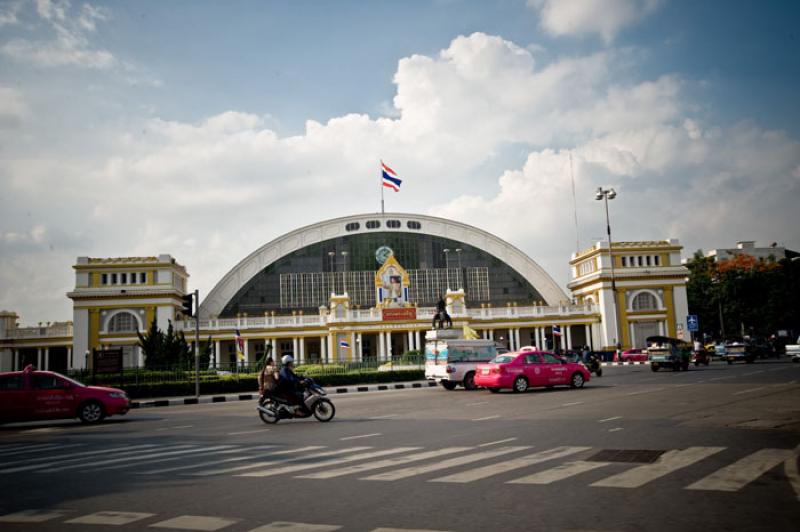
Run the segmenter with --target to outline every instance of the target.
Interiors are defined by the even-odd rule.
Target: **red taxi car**
[[[581,388],[590,378],[590,372],[580,363],[573,363],[564,361],[552,353],[523,348],[522,350],[497,356],[490,363],[476,365],[475,385],[487,388],[492,392],[497,392],[502,389],[510,389],[514,392],[523,392],[532,387],[552,387],[558,385],[568,385],[574,388]]]
[[[648,356],[646,350],[637,348],[634,348],[623,351],[620,356],[621,362],[648,362]]]
[[[85,385],[58,373],[47,371],[38,371],[29,366],[22,371],[0,373],[0,423],[26,421],[79,418],[86,423],[100,422],[106,416],[126,414],[130,408],[130,401],[126,393],[119,389]]]

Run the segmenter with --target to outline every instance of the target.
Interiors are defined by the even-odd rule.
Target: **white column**
[[[421,336],[421,331],[417,330],[415,334],[416,338],[415,347],[415,349],[420,350],[424,349],[424,346],[422,345]]]
[[[516,348],[514,340],[514,330],[510,328],[509,328],[507,332],[507,336],[509,345],[509,349],[512,351],[516,351]]]
[[[272,352],[273,360],[277,363],[279,359],[278,346],[278,341],[275,337],[270,339],[270,344],[272,348]]]
[[[659,335],[664,336],[665,334],[665,325],[664,321],[659,321]]]
[[[515,328],[515,343],[518,349],[521,347],[520,330],[518,327],[516,330]]]
[[[629,334],[631,345],[631,347],[636,347],[636,339],[634,323],[632,322],[630,323],[629,324]]]
[[[43,369],[42,364],[42,350],[41,348],[37,348],[37,361],[36,365],[37,369]]]
[[[385,361],[385,336],[383,332],[379,332],[377,336],[378,336],[378,361]]]
[[[488,331],[489,339],[494,340],[494,331],[495,330],[491,329]]]
[[[571,350],[572,346],[571,331],[571,327],[572,326],[568,325],[565,327],[566,331],[566,348]]]
[[[299,354],[299,362],[297,363],[301,363],[301,364],[305,362],[305,338],[301,336],[298,340]]]
[[[249,341],[245,339],[244,344],[244,360],[242,363],[242,365],[250,363],[249,362]]]
[[[413,344],[413,333],[410,329],[407,333],[407,351],[411,351],[414,349]]]
[[[356,333],[351,331],[349,340],[350,346],[350,351],[349,349],[350,356],[348,357],[350,361],[357,361],[356,354],[357,347],[356,338]]]
[[[320,336],[320,359],[323,363],[327,361],[328,351],[328,345],[327,336]]]
[[[585,326],[584,324],[585,330],[586,345],[590,346],[591,347],[592,346],[591,335],[591,328],[589,324],[586,324]]]
[[[386,360],[390,360],[393,355],[392,342],[392,337],[391,339],[392,334],[390,330],[385,333],[386,335]]]
[[[298,345],[298,339],[299,338],[295,337],[291,340],[293,340],[293,344],[292,355],[295,360],[295,362],[299,362]]]
[[[355,349],[357,350],[355,356],[355,361],[359,362],[363,361],[363,340],[362,333],[356,333],[356,344]]]
[[[214,367],[219,367],[220,362],[221,358],[220,359],[221,351],[221,341],[216,339],[214,346],[214,352],[210,360],[210,364]]]
[[[19,371],[23,368],[18,367],[20,366],[19,351],[18,349],[13,349],[14,366],[13,367],[15,371]]]
[[[49,370],[50,363],[49,356],[49,347],[45,347],[43,353],[43,362],[44,368],[45,370]]]
[[[537,342],[537,346],[540,350],[544,350],[545,348],[545,339],[544,328],[540,327],[537,327],[536,332]]]
[[[562,326],[562,333],[560,337],[559,338],[559,344],[561,349],[564,350],[566,347],[566,335],[564,331],[564,326]]]
[[[69,370],[73,369],[73,362],[72,357],[73,351],[71,346],[67,346],[67,366]],[[144,365],[143,364],[143,361],[142,352],[140,348],[139,350],[140,366]]]

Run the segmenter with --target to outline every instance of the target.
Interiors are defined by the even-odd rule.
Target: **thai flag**
[[[350,348],[350,344],[348,342],[344,341],[340,341],[339,344],[340,347],[344,349],[348,349]]]
[[[561,329],[561,327],[557,325],[553,325],[552,327],[553,335],[555,336],[559,336],[559,338],[562,334]]]
[[[402,181],[397,176],[396,172],[389,167],[381,160],[383,186],[390,188],[396,192],[399,192]]]

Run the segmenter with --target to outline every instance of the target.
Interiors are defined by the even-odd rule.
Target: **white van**
[[[426,379],[435,381],[448,390],[452,390],[461,385],[468,390],[477,389],[474,380],[475,368],[478,363],[488,362],[498,355],[508,350],[502,348],[498,348],[492,340],[466,340],[461,337],[459,330],[445,329],[429,331],[426,335],[425,360],[425,373]]]

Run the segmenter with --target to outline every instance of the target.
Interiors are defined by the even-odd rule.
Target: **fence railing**
[[[125,368],[122,374],[93,374],[92,369],[79,369],[68,372],[70,377],[86,384],[100,384],[127,385],[194,382],[195,374],[193,363],[157,368]],[[415,353],[393,356],[390,361],[379,361],[373,357],[357,362],[328,362],[314,361],[296,366],[296,372],[301,375],[312,377],[366,373],[380,371],[392,371],[396,369],[424,369],[424,355]],[[206,366],[199,371],[200,382],[216,381],[221,378],[254,377],[261,371],[263,363],[238,364],[232,363],[222,363],[212,367]]]

